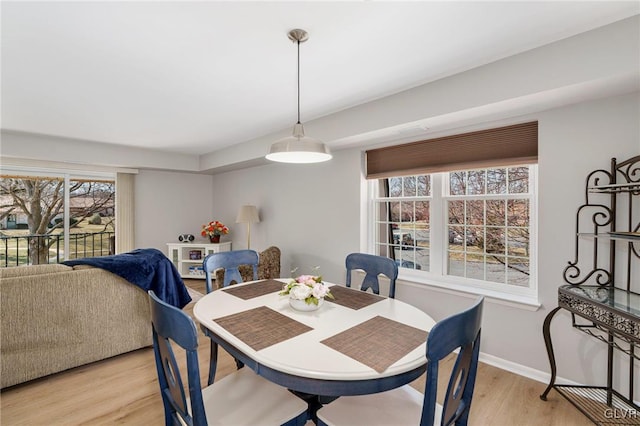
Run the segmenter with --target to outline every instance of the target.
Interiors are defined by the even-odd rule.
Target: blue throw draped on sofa
[[[180,275],[172,262],[160,250],[148,248],[150,249],[138,249],[125,253],[108,256],[78,259],[61,262],[67,266],[88,265],[109,271],[123,278],[146,291],[151,290],[163,301],[181,309],[192,300]]]

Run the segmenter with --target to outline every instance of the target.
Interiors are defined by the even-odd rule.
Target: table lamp
[[[253,205],[242,205],[239,211],[236,219],[236,223],[247,223],[247,249],[250,249],[250,235],[251,223],[256,223],[260,221],[257,208]]]

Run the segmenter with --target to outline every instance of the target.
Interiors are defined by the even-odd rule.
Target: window
[[[377,233],[375,242],[377,254],[394,259],[399,267],[429,271],[430,258],[430,218],[431,178],[428,174],[419,176],[395,177],[380,180],[381,196],[375,200],[375,209],[378,213],[375,220]]]
[[[471,291],[527,304],[537,304],[536,259],[536,226],[538,122],[518,124],[367,150],[366,155],[366,177],[368,181],[368,251],[394,259],[400,268],[401,278],[464,291]]]
[[[68,259],[80,257],[109,255],[115,253],[115,174],[90,175],[15,169],[8,173],[6,167],[0,179],[0,217],[4,230],[0,239],[2,253],[0,260],[0,267],[30,264],[55,263]]]
[[[396,260],[402,275],[410,271],[411,278],[421,281],[490,290],[501,293],[525,296],[535,296],[536,285],[532,273],[535,269],[534,245],[536,169],[535,165],[511,166],[388,178],[370,181],[373,209],[373,248],[375,253]]]
[[[447,175],[448,184],[443,199],[447,216],[446,227],[448,240],[447,245],[447,264],[446,273],[450,275],[528,288],[530,284],[530,219],[531,215],[530,168],[526,166],[453,172]]]

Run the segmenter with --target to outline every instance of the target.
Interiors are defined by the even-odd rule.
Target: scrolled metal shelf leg
[[[551,370],[551,376],[550,381],[548,385],[544,391],[540,396],[540,400],[546,401],[548,394],[554,385],[556,378],[556,365],[554,352],[550,332],[550,328],[551,322],[554,316],[561,307],[557,307],[548,313],[545,318],[543,326],[543,335],[547,352],[549,359]]]

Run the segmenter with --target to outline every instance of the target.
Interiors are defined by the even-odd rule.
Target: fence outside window
[[[65,260],[88,257],[97,257],[115,254],[115,232],[99,232],[95,233],[74,233],[69,235],[69,254],[66,259],[64,255],[64,234],[38,235],[0,236],[0,267],[19,266],[34,264],[60,263]],[[42,245],[48,246],[48,256],[41,258],[37,255],[38,251],[33,248]],[[32,259],[33,252],[37,258]]]

